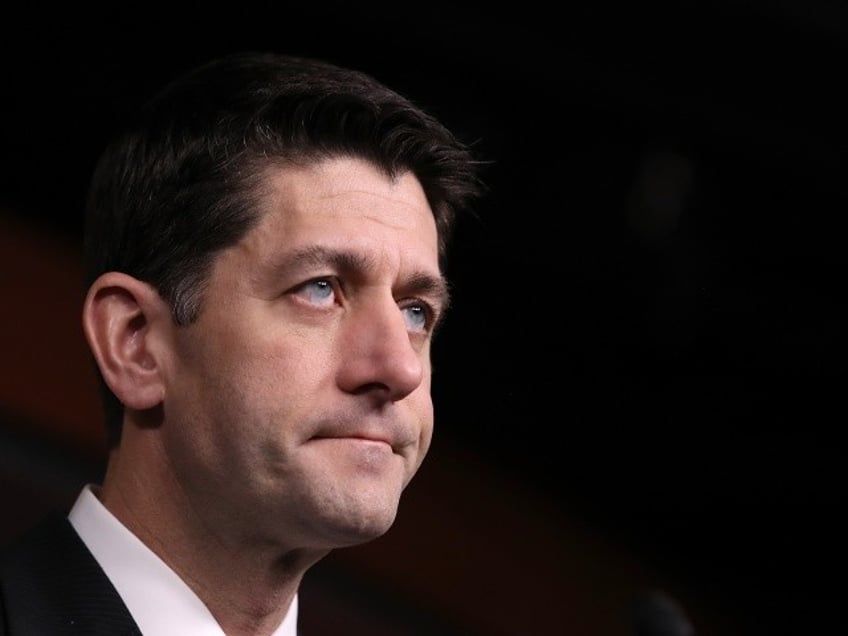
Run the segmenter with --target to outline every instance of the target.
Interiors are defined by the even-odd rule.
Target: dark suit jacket
[[[0,558],[0,636],[140,636],[141,633],[114,587],[64,515],[58,513],[50,516],[11,545],[4,548]]]

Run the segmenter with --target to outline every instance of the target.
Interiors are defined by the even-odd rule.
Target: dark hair
[[[238,242],[258,221],[265,169],[273,165],[300,164],[340,155],[364,158],[391,176],[410,170],[419,179],[436,219],[442,268],[457,212],[470,206],[481,190],[477,166],[467,146],[428,113],[368,75],[319,60],[257,52],[232,54],[202,65],[175,80],[144,105],[122,133],[105,149],[93,173],[86,209],[85,258],[86,283],[90,285],[103,272],[120,271],[151,284],[170,305],[176,324],[188,325],[199,315],[205,283],[216,253]],[[115,445],[119,439],[124,408],[102,381],[109,445]]]

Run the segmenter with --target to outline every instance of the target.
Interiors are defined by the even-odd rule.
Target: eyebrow
[[[376,270],[377,266],[375,261],[364,254],[346,250],[341,250],[320,246],[308,246],[293,250],[275,265],[278,270],[287,269],[302,265],[315,266],[331,265],[337,270],[343,272],[364,272]],[[427,272],[418,270],[405,278],[401,287],[403,293],[426,295],[435,297],[440,305],[440,313],[444,314],[450,304],[451,298],[449,286],[444,276],[434,276]]]

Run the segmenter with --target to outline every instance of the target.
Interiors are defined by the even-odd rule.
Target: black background
[[[238,48],[269,49],[321,57],[370,72],[434,112],[490,162],[485,175],[490,191],[475,217],[461,220],[451,267],[456,302],[434,351],[437,430],[583,514],[588,521],[751,616],[750,634],[814,634],[842,629],[844,565],[840,512],[846,503],[844,458],[844,217],[848,208],[845,83],[848,58],[848,12],[831,2],[607,2],[560,5],[523,3],[475,8],[444,3],[292,6],[285,3],[118,5],[68,11],[21,5],[4,16],[0,202],[51,233],[79,239],[84,191],[97,153],[121,117],[158,85],[197,61]]]

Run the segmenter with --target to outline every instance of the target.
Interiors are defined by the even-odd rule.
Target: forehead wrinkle
[[[421,200],[395,196],[395,188],[390,193],[376,192],[370,189],[344,188],[337,191],[318,193],[314,195],[315,201],[334,201],[341,198],[345,208],[351,207],[351,201],[344,201],[352,196],[354,202],[362,201],[365,207],[369,208],[374,205],[374,199],[388,203],[389,207],[376,213],[367,214],[367,218],[392,227],[406,227],[405,223],[398,222],[390,224],[385,217],[390,212],[392,219],[403,220],[407,218],[414,219],[416,213],[422,210],[422,204],[429,214],[436,219],[426,199]],[[412,216],[408,217],[409,211],[413,212]],[[391,183],[397,185],[397,179]]]
[[[402,201],[389,196],[375,195],[370,195],[369,199],[377,196],[390,204],[388,208],[374,210],[374,201],[363,199],[363,206],[359,206],[351,203],[351,199],[343,200],[344,211],[356,211],[360,209],[364,218],[384,227],[395,229],[405,229],[416,226],[416,215],[420,213],[421,208],[413,202]],[[428,207],[426,212],[436,219]],[[326,197],[332,199],[337,197]]]

